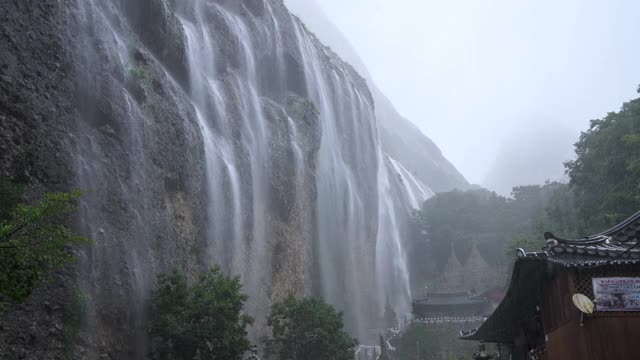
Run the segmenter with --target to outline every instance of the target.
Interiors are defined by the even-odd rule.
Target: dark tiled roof
[[[469,305],[487,303],[487,298],[473,295],[467,292],[454,292],[452,293],[427,293],[425,297],[418,299],[414,300],[414,304],[429,305]]]
[[[581,267],[596,266],[608,264],[633,264],[640,263],[640,247],[638,238],[640,237],[640,211],[620,224],[604,232],[581,239],[570,240],[557,237],[551,233],[545,233],[546,245],[541,252],[528,253],[523,250],[518,250],[518,257],[530,260],[542,260],[568,267]]]

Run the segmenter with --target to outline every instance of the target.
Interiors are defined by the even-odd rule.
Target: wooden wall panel
[[[548,335],[547,350],[547,360],[635,360],[640,359],[640,314],[637,316],[627,316],[597,317],[585,318],[583,328],[579,324],[579,317],[573,319]]]
[[[541,308],[542,307],[544,329],[547,334],[560,327],[572,318],[572,310],[578,310],[573,306],[572,299],[572,294],[574,293],[573,282],[573,275],[565,271],[557,271],[551,273],[543,292]]]

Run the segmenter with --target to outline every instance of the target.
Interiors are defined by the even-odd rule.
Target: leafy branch
[[[91,240],[76,234],[63,224],[64,216],[76,211],[75,201],[81,196],[81,192],[76,191],[71,193],[56,193],[46,194],[41,201],[34,205],[22,204],[13,204],[11,209],[2,209],[6,215],[0,221],[0,300],[22,301],[29,296],[35,283],[43,279],[49,271],[73,262],[75,258],[67,246],[74,244],[87,243]],[[6,197],[7,193],[1,193],[2,197]]]

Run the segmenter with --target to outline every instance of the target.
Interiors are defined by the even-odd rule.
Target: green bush
[[[46,194],[40,202],[35,205],[20,204],[21,195],[11,191],[21,191],[20,186],[13,186],[5,179],[0,187],[3,192],[10,191],[2,194],[3,199],[9,199],[8,203],[3,202],[2,209],[3,217],[0,217],[0,301],[22,301],[30,295],[36,282],[43,279],[50,270],[73,262],[76,258],[69,252],[68,245],[76,243],[86,243],[90,240],[77,235],[63,224],[63,216],[76,211],[75,200],[80,196],[80,192]]]
[[[143,81],[147,79],[147,74],[145,69],[141,66],[137,66],[130,69],[130,74],[139,80]]]
[[[350,337],[343,329],[343,315],[335,310],[331,305],[325,303],[321,300],[313,298],[297,299],[291,297],[283,302],[274,304],[267,323],[272,328],[273,338],[266,341],[267,350],[270,355],[276,355],[279,360],[352,360],[357,342],[354,338]]]
[[[241,292],[241,285],[239,277],[227,277],[216,267],[199,277],[195,283],[189,284],[185,276],[178,271],[160,275],[157,289],[152,293],[150,303],[150,320],[149,332],[154,342],[153,359],[187,360],[196,359],[202,360],[211,359],[239,360],[250,348],[246,328],[253,323],[253,319],[241,312],[248,297]]]

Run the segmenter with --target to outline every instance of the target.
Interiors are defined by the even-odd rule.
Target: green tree
[[[438,194],[426,201],[414,215],[411,244],[412,248],[409,254],[413,285],[420,284],[437,274],[445,266],[453,250],[458,259],[463,262],[467,260],[472,248],[476,246],[481,256],[491,265],[500,270],[509,271],[517,248],[523,246],[529,251],[539,251],[544,245],[543,235],[545,231],[552,231],[562,236],[573,237],[578,230],[573,192],[568,185],[555,182],[543,184],[514,187],[510,198],[505,198],[487,190],[454,191]],[[435,270],[425,268],[425,263],[433,264]],[[431,262],[423,261],[426,255],[431,255]]]
[[[75,258],[70,252],[68,246],[73,244],[90,242],[85,238],[77,235],[70,229],[63,224],[64,216],[76,211],[75,200],[80,196],[80,192],[46,194],[41,201],[34,205],[22,204],[22,188],[6,179],[0,180],[0,196],[3,200],[0,206],[0,301],[22,301],[29,296],[36,282],[43,279],[50,270],[73,262]]]
[[[578,238],[585,235],[585,224],[581,223],[578,217],[577,207],[575,197],[575,191],[569,185],[563,184],[558,187],[553,194],[544,212],[542,219],[538,222],[543,224],[538,226],[538,234],[545,231],[551,231],[560,236],[567,238]]]
[[[268,320],[268,325],[272,328],[273,338],[267,340],[267,351],[272,355],[276,355],[279,360],[352,360],[357,342],[354,338],[350,337],[343,329],[343,316],[341,312],[337,312],[332,306],[316,298],[309,298],[297,299],[290,297],[284,301],[273,305]]]
[[[565,164],[575,194],[578,211],[578,219],[584,227],[584,231],[590,233],[602,231],[625,219],[640,209],[640,99],[636,99],[624,104],[619,112],[609,113],[605,118],[591,121],[591,128],[581,134],[579,141],[575,145],[577,158]]]
[[[474,244],[491,265],[501,260],[493,256],[496,244],[503,242],[506,235],[511,231],[514,213],[510,211],[508,199],[487,190],[457,191],[438,194],[425,202],[419,211],[415,214],[414,225],[417,229],[414,233],[419,237],[412,242],[429,243],[429,254],[437,269],[444,267],[453,249],[457,258],[463,262],[467,260]],[[409,255],[417,257],[410,262],[418,264],[424,261],[425,252]]]
[[[239,277],[230,277],[223,274],[219,267],[215,267],[209,271],[201,275],[195,283],[189,284],[185,276],[177,270],[167,274],[160,275],[157,289],[152,292],[150,303],[151,318],[149,332],[154,339],[154,358],[159,359],[186,360],[196,359],[203,360],[209,359],[226,360],[242,359],[243,355],[252,348],[247,336],[246,326],[253,324],[253,318],[241,312],[248,297],[241,292],[241,283]]]

